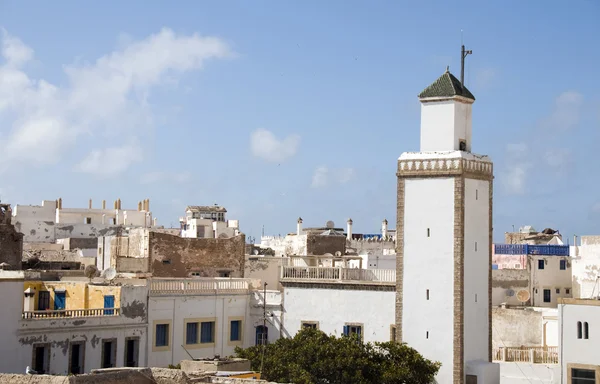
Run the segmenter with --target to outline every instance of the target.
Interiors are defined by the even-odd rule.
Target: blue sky
[[[137,207],[137,201],[150,197],[152,211],[162,225],[176,225],[186,205],[223,204],[248,235],[279,234],[294,231],[298,215],[308,227],[332,220],[341,226],[351,216],[355,232],[378,232],[383,218],[395,223],[395,164],[401,152],[419,150],[419,103],[416,95],[442,73],[447,65],[459,76],[461,28],[467,48],[473,50],[466,67],[466,84],[477,98],[473,114],[473,151],[490,155],[495,162],[495,241],[501,240],[504,232],[523,225],[558,228],[565,236],[599,234],[600,201],[595,156],[600,142],[600,110],[599,77],[600,4],[595,1],[417,2],[389,1],[185,1],[171,2],[125,1],[79,2],[7,1],[0,1],[2,56],[0,60],[0,133],[4,147],[0,154],[1,200],[16,204],[38,204],[43,199],[63,198],[65,207],[85,207],[89,198],[111,202],[120,196],[124,207]]]

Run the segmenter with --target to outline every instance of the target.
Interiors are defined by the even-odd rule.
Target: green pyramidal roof
[[[467,88],[462,86],[460,80],[459,80],[447,70],[444,74],[439,77],[436,81],[422,91],[418,96],[419,98],[442,97],[446,97],[461,96],[470,99],[475,100],[474,96]]]

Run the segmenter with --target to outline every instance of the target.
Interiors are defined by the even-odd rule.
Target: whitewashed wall
[[[441,178],[439,179],[405,179],[404,251],[404,263],[402,333],[403,341],[420,352],[424,357],[443,363],[436,380],[441,383],[452,382],[453,361],[454,275],[454,178]],[[425,296],[429,289],[429,301]],[[430,237],[426,236],[429,227]]]
[[[465,179],[464,247],[464,362],[475,360],[487,360],[489,353],[489,311],[488,286],[490,266],[489,260],[491,245],[489,241],[490,237],[489,209],[490,205],[489,194],[489,182],[483,180]]]
[[[534,364],[528,363],[500,362],[500,384],[529,384],[533,383],[538,384],[561,384],[560,369],[559,365]]]
[[[345,323],[358,323],[363,324],[364,342],[383,342],[390,341],[390,333],[391,327],[395,322],[395,291],[386,291],[351,289],[323,289],[316,287],[284,287],[283,295],[284,317],[284,329],[287,334],[292,337],[300,330],[302,321],[315,321],[319,323],[319,329],[325,333],[338,336],[342,335]]]
[[[260,248],[272,248],[275,252],[275,256],[290,255],[307,255],[307,250],[306,246],[307,240],[307,235],[299,235],[301,236],[295,235],[277,236],[265,236],[261,237]]]
[[[531,275],[530,279],[533,290],[533,305],[541,307],[550,307],[557,308],[558,298],[568,298],[572,297],[572,276],[571,261],[569,257],[551,256],[529,256],[530,269]],[[544,289],[550,290],[552,300],[548,303],[544,302]],[[567,260],[567,266],[566,270],[560,270],[560,260]],[[545,260],[544,269],[538,269],[538,260]]]
[[[27,365],[31,365],[31,350],[28,351],[20,347],[16,335],[19,329],[23,308],[23,298],[24,286],[23,273],[15,271],[13,272],[2,271],[0,274],[0,290],[2,294],[0,298],[0,324],[2,324],[2,332],[0,332],[0,372],[11,373],[24,373]],[[12,278],[7,277],[12,275]]]
[[[421,133],[420,150],[423,152],[447,151],[458,150],[458,138],[467,140],[467,150],[471,151],[471,113],[472,105],[449,100],[448,101],[421,104]]]
[[[567,365],[572,363],[577,364],[596,365],[600,365],[600,353],[598,353],[598,346],[600,342],[600,302],[597,300],[582,300],[577,304],[558,304],[559,316],[559,348],[561,348],[561,367],[565,380],[567,376]],[[589,339],[577,339],[577,322],[588,322],[589,330]]]

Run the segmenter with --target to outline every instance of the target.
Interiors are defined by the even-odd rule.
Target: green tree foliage
[[[361,342],[356,336],[329,336],[318,330],[307,328],[297,333],[294,338],[282,338],[264,348],[264,357],[262,379],[283,383],[306,384],[369,384],[373,383],[390,384],[402,383],[419,384],[430,384],[442,364],[433,362],[424,358],[415,350],[404,344],[390,342],[370,344]],[[236,348],[236,356],[250,360],[254,371],[260,370],[263,347],[259,345],[244,349]]]

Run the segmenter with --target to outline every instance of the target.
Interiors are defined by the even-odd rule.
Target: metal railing
[[[518,244],[494,244],[494,253],[497,255],[535,255],[558,256],[570,256],[570,247],[567,245],[540,245]]]
[[[93,309],[83,309],[61,310],[47,310],[29,311],[25,311],[21,314],[23,319],[36,319],[59,318],[70,318],[91,317],[120,316],[120,308],[95,308]]]
[[[521,347],[519,348],[503,347],[495,348],[494,347],[492,355],[494,361],[511,362],[516,362],[540,364],[559,364],[558,351],[558,347]]]
[[[240,279],[225,279],[221,280],[209,279],[164,279],[159,280],[152,280],[150,286],[150,295],[185,295],[202,294],[225,293],[232,293],[247,292],[249,288],[249,281]]]
[[[324,267],[309,267],[281,266],[281,278],[283,281],[288,280],[296,280],[319,281],[331,280],[340,281],[360,281],[367,282],[396,283],[396,270],[390,269],[373,269],[371,270],[354,268]]]

